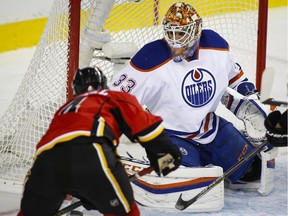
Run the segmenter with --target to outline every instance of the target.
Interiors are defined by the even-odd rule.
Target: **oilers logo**
[[[215,93],[216,89],[216,84],[215,79],[209,71],[205,69],[201,68],[197,68],[188,72],[184,78],[183,82],[182,83],[182,96],[184,100],[189,106],[196,107],[201,107],[207,104],[213,97]]]
[[[188,153],[186,149],[182,147],[179,148],[179,149],[182,155],[188,155]]]

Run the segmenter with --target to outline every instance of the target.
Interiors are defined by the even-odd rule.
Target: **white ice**
[[[275,180],[275,187],[272,193],[268,196],[264,197],[255,192],[249,192],[225,190],[225,205],[222,211],[210,213],[196,213],[193,215],[204,216],[208,215],[219,216],[248,216],[250,215],[265,216],[275,215],[280,216],[288,216],[287,201],[287,164],[287,147],[283,148],[279,148],[279,154],[276,159]],[[0,54],[0,115],[2,115],[9,105],[20,84],[35,50],[35,48],[21,49]],[[280,7],[282,8],[269,9],[267,48],[267,67],[273,67],[275,70],[283,72],[283,79],[287,79],[287,11],[288,7]],[[0,192],[0,216],[15,216],[20,204],[21,195],[17,194]],[[184,211],[168,211],[164,209],[155,209],[140,207],[140,210],[143,216],[170,216],[175,215],[182,216],[190,214]]]

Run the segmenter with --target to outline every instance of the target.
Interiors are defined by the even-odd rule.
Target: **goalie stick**
[[[82,205],[81,201],[78,201],[58,211],[55,215],[56,216],[60,216],[72,211],[73,210],[81,206]],[[150,173],[155,169],[151,166],[150,166],[146,168],[145,168],[137,173],[134,174],[129,176],[129,181],[131,181],[131,182],[139,178],[140,177]]]
[[[266,139],[265,141],[250,152],[243,158],[230,168],[221,176],[220,176],[208,186],[195,196],[189,200],[186,201],[182,199],[182,192],[180,195],[176,203],[175,208],[179,210],[183,210],[185,209],[194,203],[204,195],[207,193],[231,174],[241,166],[248,160],[254,156],[262,150],[268,143],[268,142]]]

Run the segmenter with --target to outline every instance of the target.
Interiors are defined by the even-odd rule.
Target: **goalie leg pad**
[[[163,177],[158,177],[154,171],[150,174],[145,175],[131,183],[132,185],[135,199],[139,204],[150,207],[165,209],[175,209],[175,205],[181,193],[184,200],[190,199],[199,193],[214,181],[218,177],[223,175],[223,169],[219,166],[208,166],[204,167],[187,167],[181,166],[176,170]],[[125,144],[121,143],[117,149],[118,153],[121,157],[121,161],[128,175],[132,175],[149,166],[149,161],[146,157],[146,153],[143,147],[139,144]],[[222,181],[195,203],[187,208],[185,211],[192,212],[213,212],[221,210],[224,206],[224,183]]]
[[[85,33],[86,40],[87,40],[92,48],[98,49],[102,49],[103,45],[106,43],[111,42],[111,36],[110,31],[109,31],[106,29],[102,29],[101,31],[91,32],[88,29]]]
[[[258,191],[261,195],[266,196],[270,194],[274,187],[274,177],[275,163],[275,159],[278,153],[278,148],[274,147],[272,149],[260,152],[262,162],[261,175],[261,182]]]
[[[90,46],[88,41],[84,38],[83,38],[81,42],[79,53],[79,68],[82,68],[90,66],[90,63],[93,57],[93,55],[94,49]]]
[[[144,206],[165,209],[175,209],[175,205],[181,193],[184,200],[195,196],[214,181],[218,177],[223,175],[223,170],[220,166],[194,167],[188,167],[180,166],[178,169],[170,173],[164,177],[158,177],[154,171],[150,174],[141,177],[131,183],[133,188],[135,200],[140,204]],[[185,211],[192,212],[212,212],[221,210],[224,205],[224,183],[222,181],[195,203],[187,208]],[[121,156],[121,160],[128,174],[131,175],[149,166],[149,162],[144,159],[144,155],[135,158],[129,153],[129,157]],[[141,153],[141,147],[139,146],[140,151],[136,151],[137,145],[129,145],[129,150],[135,148],[133,152]],[[118,147],[123,151],[124,144]]]
[[[132,183],[135,198],[137,202],[145,206],[166,209],[174,209],[179,196],[182,192],[182,197],[185,201],[195,196],[212,183],[215,179],[223,174],[222,168],[217,166],[206,167],[199,168],[181,167],[171,173],[166,177],[161,178],[152,173],[151,175],[146,175]],[[221,210],[224,205],[224,185],[222,181],[195,203],[187,208],[186,211],[193,212],[212,212]]]
[[[261,176],[260,180],[259,180],[248,182],[243,179],[236,182],[232,183],[228,181],[225,182],[225,188],[233,189],[234,190],[255,191],[259,192],[262,196],[266,196],[270,194],[272,191],[274,187],[274,177],[275,163],[275,159],[278,153],[278,149],[274,147],[274,148],[260,152],[261,162]]]

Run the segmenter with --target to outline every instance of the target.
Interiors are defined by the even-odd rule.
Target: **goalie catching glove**
[[[143,143],[143,142],[140,143],[145,149],[149,160],[151,165],[154,169],[158,176],[165,176],[172,171],[176,170],[179,166],[180,165],[182,156],[180,151],[176,145],[172,143],[169,137],[165,136],[164,137],[163,131],[159,136],[152,140],[148,142]]]
[[[235,91],[235,93],[231,90],[223,96],[221,101],[225,106],[227,108],[239,119],[244,123],[245,133],[247,133],[249,141],[250,141],[254,144],[262,143],[262,141],[266,139],[266,129],[264,125],[264,121],[266,117],[269,110],[265,105],[261,103],[258,97],[257,93],[248,96],[244,96]]]

